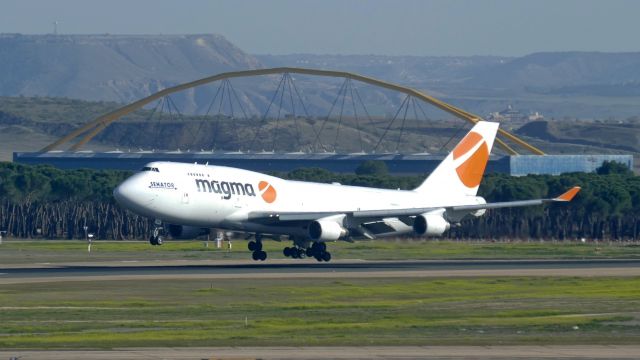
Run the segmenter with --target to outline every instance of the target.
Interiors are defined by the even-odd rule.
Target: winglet
[[[577,186],[575,186],[561,195],[553,199],[556,201],[561,201],[568,202],[572,200],[575,196],[581,189],[581,187]]]

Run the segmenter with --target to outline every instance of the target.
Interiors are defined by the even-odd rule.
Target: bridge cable
[[[227,90],[231,115],[230,119],[232,122],[235,118],[235,116],[233,104],[233,97],[232,88],[233,90],[232,84],[231,84],[229,79],[226,79],[227,85]],[[234,130],[235,140],[239,145],[240,143],[240,139],[238,131],[238,126],[235,126],[235,124],[231,124],[231,126]]]
[[[316,138],[314,141],[313,145],[315,148],[315,144],[318,142],[319,138],[323,131],[326,124],[329,119],[332,112],[345,86],[347,78],[345,78],[339,89],[338,94],[334,100],[330,109],[328,113],[321,126],[320,130],[317,134]],[[323,147],[321,142],[321,145],[324,149],[324,145]]]
[[[361,106],[363,109],[369,121],[369,125],[370,125],[374,136],[377,137],[378,135],[377,127],[376,126],[365,105],[361,97],[357,87],[355,87],[354,90],[359,102],[360,102]]]
[[[158,119],[156,120],[154,141],[157,145],[158,144],[160,143],[162,124],[162,118],[164,114],[165,108],[166,99],[163,97],[159,100],[160,106],[160,110],[158,114]],[[153,147],[152,150],[156,150]]]
[[[293,79],[290,74],[287,73],[289,78],[287,83],[289,92],[292,109],[294,124],[296,135],[296,137],[297,147],[300,152],[302,150],[301,146],[300,137],[301,139],[300,131],[296,114],[296,109],[294,100],[293,96],[292,85]]]
[[[272,143],[272,151],[275,152],[275,146],[277,141],[278,131],[279,122],[281,114],[283,108],[284,92],[285,94],[286,75],[288,73],[284,73],[283,78],[285,81],[283,84],[280,94],[280,101],[278,106],[278,110],[273,134]]]
[[[152,120],[155,114],[158,113],[158,117],[160,117],[162,111],[161,106],[163,102],[163,99],[159,99],[156,104],[149,116],[146,118],[145,122],[149,122],[149,123],[153,124]],[[157,122],[155,125],[156,135],[153,139],[155,140],[153,141],[157,141],[158,136],[157,135],[157,131],[158,127]],[[130,138],[133,134],[133,131],[130,135]]]
[[[143,125],[148,125],[160,104],[160,100],[158,100],[155,105],[151,110],[146,110],[149,111],[149,115],[145,117]],[[133,137],[134,132],[132,131],[128,131],[127,134],[122,142],[129,148],[129,151],[131,151],[131,145],[135,140]]]
[[[182,122],[184,127],[186,127],[186,128],[191,136],[191,138],[195,140],[196,138],[190,125],[178,108],[175,103],[171,98],[170,96],[167,96],[175,111],[177,120],[181,122]],[[186,150],[190,151],[190,148]]]
[[[450,142],[459,135],[460,131],[465,127],[466,123],[462,122],[460,126],[458,127],[454,133],[442,146],[439,150],[438,152],[441,153]]]
[[[409,95],[406,95],[400,106],[396,112],[390,123],[388,125],[379,139],[374,149],[374,152],[377,151],[378,147],[381,143],[389,130],[397,118],[400,112],[404,107],[405,103],[408,101]]]
[[[245,120],[248,120],[249,118],[245,109],[241,101],[239,95],[238,97],[236,90],[230,83],[232,92],[243,114]]]
[[[404,134],[404,129],[409,108],[409,106],[413,97],[410,97],[406,104],[402,121],[399,136],[398,134],[398,139],[396,143],[396,151],[394,152],[398,153],[399,148],[402,138],[403,132]]]
[[[356,128],[358,135],[361,153],[362,151],[364,154],[364,149],[362,137],[362,132],[360,128],[358,114],[354,96],[354,89],[355,85],[351,84],[350,89],[350,93],[351,101],[353,109],[354,116],[356,123]]]
[[[248,121],[248,117],[244,107],[234,87],[230,84],[229,84],[231,87],[232,93],[234,96],[243,114],[245,120]],[[241,146],[242,144],[239,133],[238,126],[233,126],[236,130],[235,132],[237,141],[239,148],[239,150],[241,150]]]
[[[206,121],[206,117],[208,117],[221,91],[223,83],[221,81],[218,85],[217,89],[204,115],[205,119],[202,121],[198,130],[198,133],[202,133],[202,128],[204,124]],[[215,142],[212,142],[211,144],[212,152],[215,148]],[[212,120],[215,121],[216,117],[212,115]],[[210,128],[213,130],[217,128],[214,123],[214,127]],[[209,138],[213,139],[213,136]]]
[[[227,91],[227,86],[226,79],[224,79],[221,84],[221,88],[220,100],[217,109],[215,125],[215,130],[213,139],[214,147],[217,147],[217,142],[218,134],[221,133],[221,123],[223,116],[223,108],[225,99],[225,95]]]
[[[419,116],[417,112],[417,104],[418,100],[414,97],[412,97],[412,108],[414,116],[414,118],[416,121],[416,129],[419,129]],[[425,148],[427,148],[426,136],[423,136],[423,145],[421,145]],[[425,115],[425,122],[427,120]],[[425,151],[420,151],[423,152],[427,152]]]
[[[425,121],[425,122],[429,119],[421,104],[423,102],[421,101],[416,101],[414,98],[414,105],[417,105],[417,107],[421,112],[424,117]],[[425,150],[429,149],[428,148],[426,134],[425,137],[425,142],[424,144]],[[416,114],[416,118],[418,117]],[[430,152],[429,151],[425,151],[428,152]]]
[[[266,120],[270,109],[278,93],[278,89],[279,89],[284,79],[285,78],[281,77],[280,81],[272,98],[261,120],[257,130],[251,143],[252,147],[255,143],[257,139],[261,129],[264,125],[264,123]]]
[[[169,121],[170,124],[172,122],[174,117],[173,114],[171,106],[171,104],[169,101],[168,94],[165,98],[166,111],[168,111]],[[164,132],[164,130],[161,125],[160,129],[161,137]],[[165,149],[168,150],[168,149],[169,148]]]
[[[219,83],[215,94],[210,103],[205,114],[203,115],[208,116],[219,94],[221,90],[222,84],[223,83]]]
[[[311,120],[311,117],[308,111],[303,98],[300,94],[296,85],[295,82],[292,82],[293,87],[297,97],[301,104],[307,120],[308,119]],[[313,132],[316,137],[318,135],[317,131],[313,125],[309,128],[311,128]]]
[[[350,85],[351,81],[348,77],[346,80],[346,85],[344,91],[342,95],[342,99],[341,103],[340,112],[337,125],[336,131],[336,135],[334,143],[334,152],[337,152],[338,144],[338,139],[343,117],[345,101],[346,101],[347,89]]]

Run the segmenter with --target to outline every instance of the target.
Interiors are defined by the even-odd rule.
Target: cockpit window
[[[159,169],[154,167],[144,167],[140,170],[143,171],[150,171],[159,172]]]

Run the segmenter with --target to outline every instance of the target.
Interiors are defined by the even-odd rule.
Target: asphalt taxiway
[[[18,358],[24,360],[46,359],[51,360],[77,360],[91,359],[95,360],[154,359],[263,359],[398,359],[406,360],[413,359],[448,359],[473,359],[478,360],[501,359],[537,360],[544,359],[637,359],[640,352],[640,346],[610,346],[588,345],[560,346],[446,346],[358,347],[229,347],[203,348],[170,348],[118,349],[103,351],[0,351],[0,359]]]
[[[127,280],[160,279],[244,279],[267,278],[352,278],[435,277],[515,276],[577,276],[582,277],[605,276],[640,276],[640,259],[589,259],[585,260],[457,260],[435,261],[374,261],[346,260],[327,263],[318,263],[302,260],[275,260],[264,262],[240,261],[163,261],[53,264],[35,264],[0,267],[0,284],[73,281]]]

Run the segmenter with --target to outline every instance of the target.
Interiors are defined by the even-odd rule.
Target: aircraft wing
[[[440,207],[438,209],[444,209],[448,212],[469,212],[486,209],[493,209],[509,207],[516,207],[533,206],[553,202],[570,202],[580,190],[581,188],[577,186],[554,198],[546,199],[537,199],[514,201],[467,205],[448,206]],[[416,215],[435,210],[435,208],[410,208],[408,209],[386,210],[379,210],[361,211],[353,212],[354,217],[397,216],[407,216]]]
[[[469,211],[469,212],[484,209],[492,209],[510,207],[518,207],[539,205],[551,202],[569,202],[580,191],[580,187],[575,186],[561,195],[554,198],[546,199],[537,199],[479,204],[436,207],[418,208],[392,209],[353,211],[317,212],[253,212],[249,213],[249,220],[261,222],[294,221],[313,221],[324,217],[341,214],[345,214],[355,218],[378,218],[408,216],[415,216],[420,214],[438,209],[443,209],[454,212]]]

